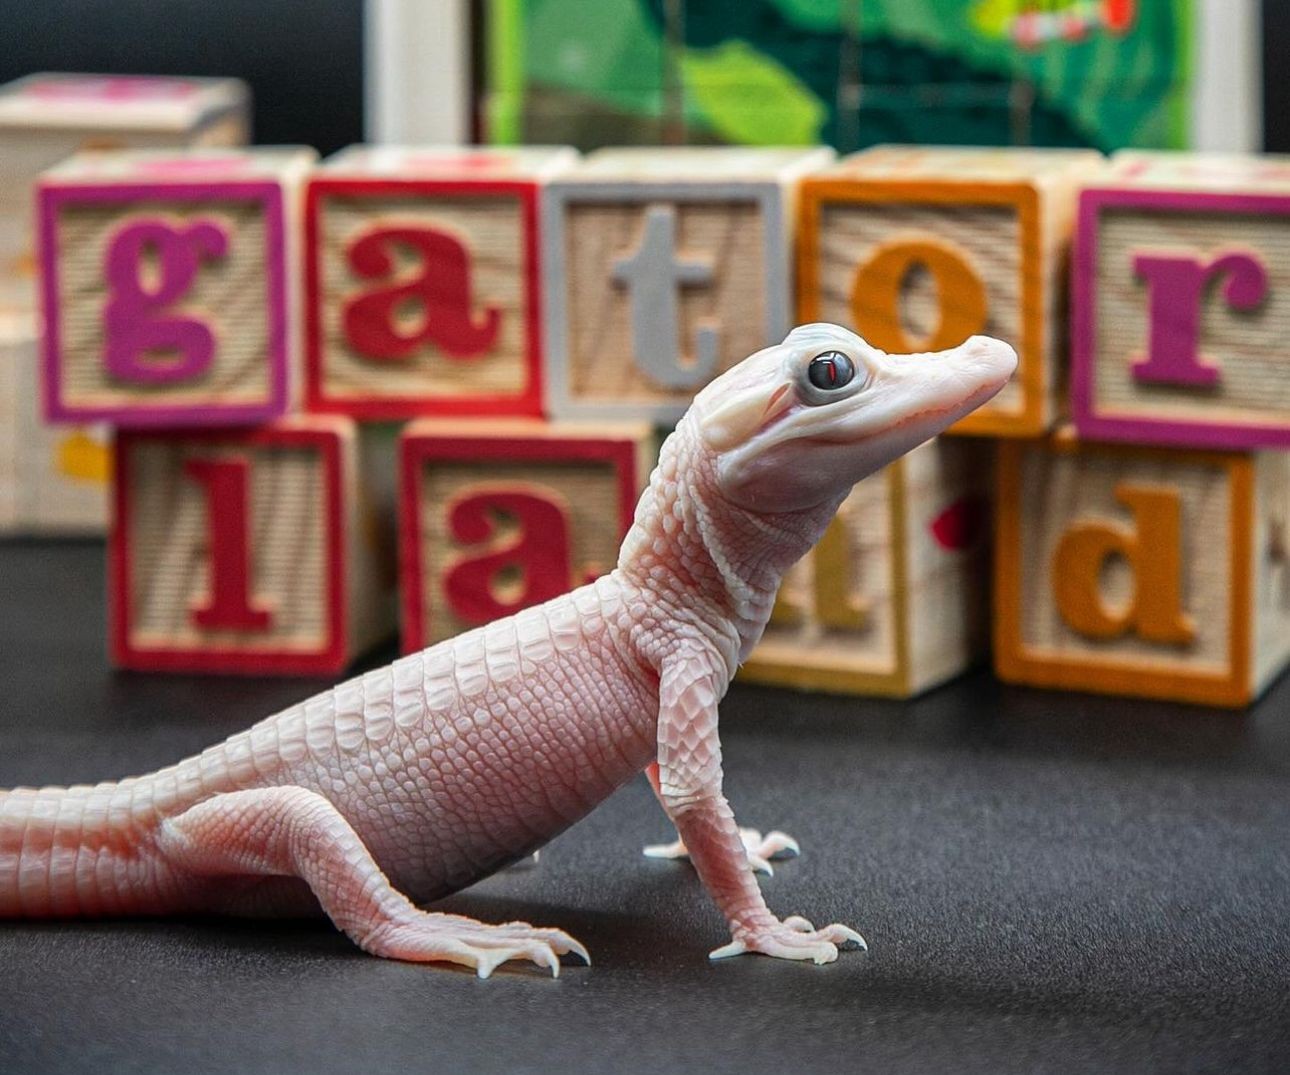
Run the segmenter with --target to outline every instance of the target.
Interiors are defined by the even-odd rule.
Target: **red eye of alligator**
[[[814,387],[825,391],[839,389],[849,384],[854,379],[855,367],[849,357],[839,351],[829,351],[816,356],[808,366],[808,378]]]

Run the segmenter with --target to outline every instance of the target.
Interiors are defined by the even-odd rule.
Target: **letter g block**
[[[44,299],[43,353],[45,414],[53,422],[108,420],[121,427],[246,425],[274,419],[288,409],[294,337],[289,298],[294,261],[291,245],[294,194],[313,155],[308,150],[136,152],[112,155],[82,154],[46,173],[38,188]]]

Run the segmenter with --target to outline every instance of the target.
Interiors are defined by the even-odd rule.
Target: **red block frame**
[[[426,648],[423,624],[428,622],[423,597],[425,575],[434,566],[424,557],[419,530],[420,509],[419,482],[421,467],[426,461],[463,462],[490,460],[509,462],[579,462],[608,463],[616,469],[620,538],[625,537],[633,521],[638,492],[639,446],[633,439],[508,436],[481,431],[478,435],[410,433],[400,443],[399,563],[402,649],[407,654]]]
[[[287,426],[242,430],[121,431],[117,437],[114,462],[112,517],[109,538],[109,621],[111,658],[117,667],[142,671],[269,675],[334,675],[348,666],[346,563],[348,551],[342,508],[343,484],[341,438],[336,430]],[[133,615],[130,607],[131,571],[128,522],[131,505],[131,455],[136,442],[164,440],[259,447],[313,448],[323,455],[325,485],[327,641],[316,653],[277,649],[244,650],[227,648],[161,649],[135,646],[129,641]]]
[[[395,421],[429,415],[450,416],[541,416],[543,412],[542,303],[539,263],[539,184],[531,181],[476,181],[452,179],[330,178],[322,174],[307,181],[304,212],[305,406],[313,412],[346,414],[367,421]],[[327,196],[377,197],[517,197],[521,208],[524,291],[528,314],[524,328],[528,382],[521,394],[499,398],[494,394],[442,397],[327,396],[324,374],[320,240],[324,229],[323,204]]]

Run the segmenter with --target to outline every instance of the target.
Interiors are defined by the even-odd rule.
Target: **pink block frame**
[[[1211,212],[1263,216],[1290,216],[1290,196],[1224,194],[1144,190],[1088,190],[1081,193],[1073,259],[1072,285],[1071,396],[1072,417],[1079,434],[1087,439],[1180,447],[1244,449],[1259,447],[1290,447],[1290,413],[1283,419],[1242,422],[1155,418],[1144,415],[1110,415],[1096,411],[1097,270],[1099,213],[1105,208],[1131,208],[1157,212]]]
[[[122,426],[136,427],[252,425],[284,415],[288,406],[288,347],[287,286],[283,192],[279,185],[270,181],[219,183],[93,184],[40,187],[37,197],[39,253],[42,267],[43,331],[42,352],[44,413],[50,422],[110,421]],[[64,400],[59,359],[61,348],[57,222],[59,211],[67,205],[136,202],[147,203],[161,201],[245,201],[261,203],[265,219],[266,269],[265,287],[269,389],[263,402],[248,404],[221,404],[217,402],[182,404],[146,403],[105,407],[80,405]]]

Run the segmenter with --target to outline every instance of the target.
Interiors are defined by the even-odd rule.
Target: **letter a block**
[[[291,357],[295,342],[291,296],[295,260],[291,252],[296,188],[314,154],[310,150],[192,151],[182,155],[145,151],[122,154],[82,154],[45,174],[39,186],[40,247],[43,270],[45,410],[51,421],[108,420],[123,427],[252,424],[282,415],[289,406]]]
[[[781,339],[790,326],[791,193],[800,175],[831,160],[829,150],[798,151],[708,147],[680,149],[615,149],[596,152],[550,184],[544,193],[543,230],[549,413],[559,418],[622,419],[674,424],[699,389],[747,355]]]
[[[382,566],[375,505],[366,501],[359,479],[359,444],[356,426],[340,417],[310,416],[250,430],[124,432],[117,438],[114,523],[110,543],[112,652],[119,667],[155,671],[330,675],[340,672],[357,653],[382,640],[393,626],[392,565]]]
[[[1004,444],[1000,453],[996,572],[995,661],[999,675],[1010,682],[1239,707],[1253,700],[1290,657],[1290,457],[1282,453],[1214,452],[1080,442],[1065,429],[1046,441]]]
[[[1007,436],[1033,436],[1049,429],[1059,415],[1065,353],[1065,266],[1079,181],[1097,168],[1101,156],[1089,151],[926,148],[888,146],[857,153],[802,183],[798,250],[799,321],[832,321],[852,328],[874,346],[892,353],[917,353],[954,347],[972,335],[985,334],[1006,340],[1016,348],[1020,360],[1013,380],[991,401],[954,425],[951,432]]]
[[[577,159],[572,149],[523,149],[352,147],[323,163],[310,178],[306,198],[306,392],[310,410],[350,414],[367,420],[393,420],[425,415],[542,415],[541,280],[538,270],[538,195],[545,180]]]
[[[568,592],[613,568],[653,455],[648,427],[603,429],[512,420],[487,423],[426,420],[410,425],[402,440],[401,545],[404,649],[411,652]]]
[[[987,636],[990,499],[990,444],[974,439],[944,438],[924,445],[856,486],[817,546],[785,577],[765,635],[739,674],[744,681],[860,695],[910,697],[963,671],[984,653]]]
[[[1072,414],[1081,435],[1095,439],[1196,447],[1237,448],[1290,445],[1290,382],[1286,362],[1290,325],[1290,158],[1125,153],[1081,194],[1074,274]]]

